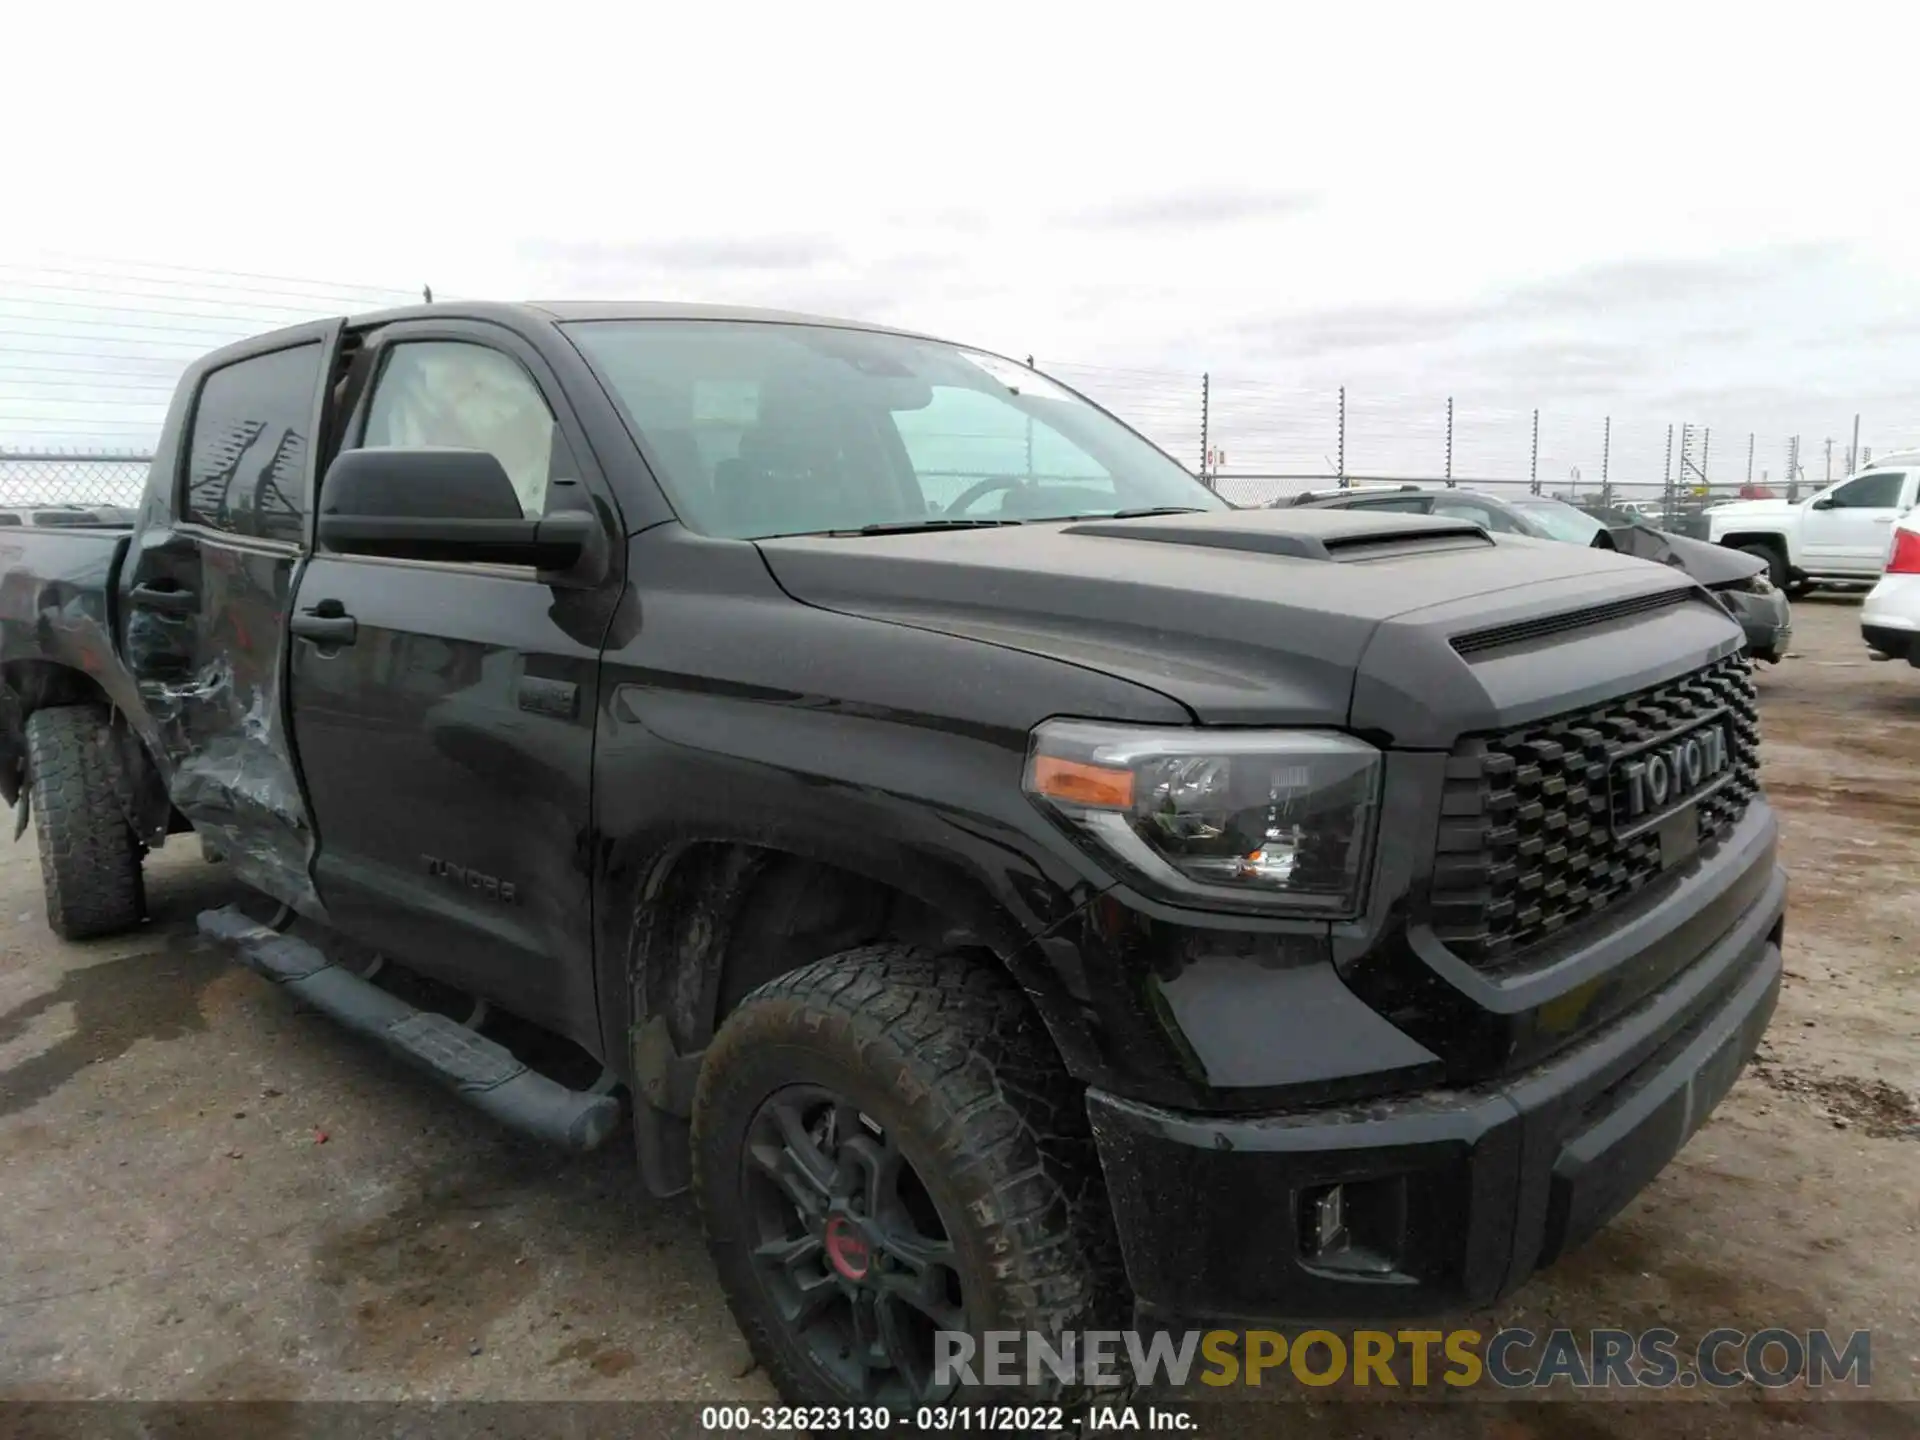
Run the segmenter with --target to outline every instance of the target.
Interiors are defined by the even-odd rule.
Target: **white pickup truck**
[[[1820,582],[1871,583],[1879,579],[1888,554],[1894,523],[1914,506],[1920,486],[1920,451],[1890,456],[1798,503],[1781,500],[1739,501],[1715,507],[1706,512],[1710,541],[1749,552],[1768,561],[1772,582],[1794,594]]]

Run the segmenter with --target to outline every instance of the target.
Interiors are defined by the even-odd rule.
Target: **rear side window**
[[[238,535],[299,543],[304,532],[306,509],[305,470],[324,348],[317,341],[241,360],[210,373],[202,383],[190,425],[186,485],[181,512],[185,520]]]

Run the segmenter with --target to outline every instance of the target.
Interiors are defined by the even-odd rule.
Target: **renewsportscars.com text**
[[[1867,1387],[1871,1382],[1871,1332],[1713,1329],[1688,1344],[1672,1329],[1556,1329],[1544,1334],[1512,1327],[1484,1336],[1477,1330],[1310,1330],[1292,1336],[1276,1331],[1071,1331],[1055,1340],[1036,1332],[992,1331],[978,1337],[954,1331],[936,1334],[934,1376],[936,1385],[1034,1386],[1050,1379],[1090,1386],[1259,1386],[1265,1384],[1418,1388],[1437,1383],[1459,1388],[1487,1384],[1506,1389],[1540,1389],[1560,1383],[1579,1389],[1731,1388],[1752,1382],[1771,1389],[1790,1385]]]

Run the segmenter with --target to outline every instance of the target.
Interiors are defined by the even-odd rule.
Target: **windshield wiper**
[[[1050,522],[1057,522],[1104,519],[1126,519],[1179,514],[1207,513],[1198,507],[1170,506],[1158,506],[1118,510],[1110,512],[1089,512],[1059,516],[1043,517]]]
[[[833,536],[903,534],[929,530],[985,528],[1019,525],[1025,522],[1015,519],[993,518],[929,518],[918,520],[906,520],[869,524],[854,529],[823,532]]]

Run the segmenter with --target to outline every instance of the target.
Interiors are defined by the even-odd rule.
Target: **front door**
[[[291,754],[282,702],[287,610],[307,526],[313,445],[341,327],[332,322],[279,333],[251,352],[226,352],[195,374],[191,401],[172,415],[156,464],[178,457],[165,512],[148,511],[123,571],[119,597],[122,651],[151,723],[147,737],[161,763],[174,806],[223,854],[240,880],[308,914],[316,909],[308,872],[314,835]]]
[[[1811,501],[1803,513],[1802,532],[1803,568],[1815,574],[1878,576],[1883,567],[1890,544],[1893,524],[1900,514],[1906,479],[1904,472],[1882,471],[1855,476]]]
[[[560,1032],[597,1040],[591,961],[590,789],[599,651],[620,579],[595,592],[555,588],[516,568],[335,555],[317,545],[296,594],[291,679],[292,724],[321,839],[315,878],[333,924],[401,961],[456,981]],[[347,445],[482,448],[499,457],[528,516],[584,506],[601,485],[574,457],[587,453],[538,354],[493,327],[455,321],[417,321],[382,330],[361,362],[371,377],[345,429]]]

